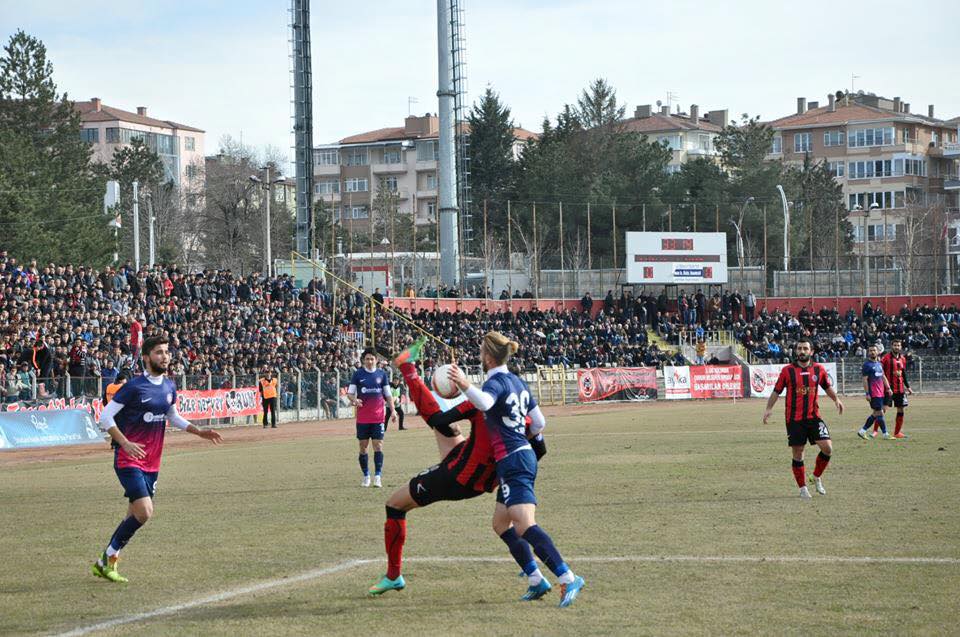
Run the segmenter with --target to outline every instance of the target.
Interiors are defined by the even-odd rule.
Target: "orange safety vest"
[[[111,401],[115,395],[124,384],[118,383],[112,383],[107,386],[105,394],[107,403]]]
[[[261,379],[260,382],[261,393],[265,399],[273,398],[277,398],[277,379],[274,378],[269,380],[265,379]]]

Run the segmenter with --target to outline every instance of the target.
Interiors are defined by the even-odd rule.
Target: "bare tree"
[[[932,290],[937,280],[937,263],[941,245],[940,238],[946,212],[941,201],[928,201],[923,198],[910,196],[900,214],[902,225],[897,237],[898,251],[905,278],[905,291],[908,295]]]

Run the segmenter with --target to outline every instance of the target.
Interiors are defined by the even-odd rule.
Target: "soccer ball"
[[[439,395],[446,399],[450,399],[456,396],[459,392],[459,388],[449,380],[448,373],[453,365],[445,364],[435,369],[431,381],[433,390]]]

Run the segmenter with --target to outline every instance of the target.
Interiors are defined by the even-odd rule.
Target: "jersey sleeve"
[[[864,363],[861,370],[861,375],[864,377],[870,377],[872,374],[870,367],[867,362],[864,362]]]
[[[831,384],[829,375],[827,372],[826,368],[821,367],[819,371],[819,386],[825,390],[830,388]]]
[[[494,403],[498,402],[504,392],[503,384],[499,378],[494,377],[485,381],[482,387],[483,392],[490,395],[494,399]]]
[[[773,392],[778,395],[782,393],[787,386],[788,382],[789,375],[788,371],[789,367],[783,367],[781,370],[777,380],[773,389]]]
[[[114,395],[111,401],[124,405],[132,404],[136,399],[136,393],[132,383],[128,381],[129,382],[123,384]]]

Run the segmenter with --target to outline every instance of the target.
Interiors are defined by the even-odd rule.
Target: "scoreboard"
[[[658,232],[626,232],[626,282],[633,284],[682,284],[686,283],[727,284],[727,272],[726,235],[721,233]]]

